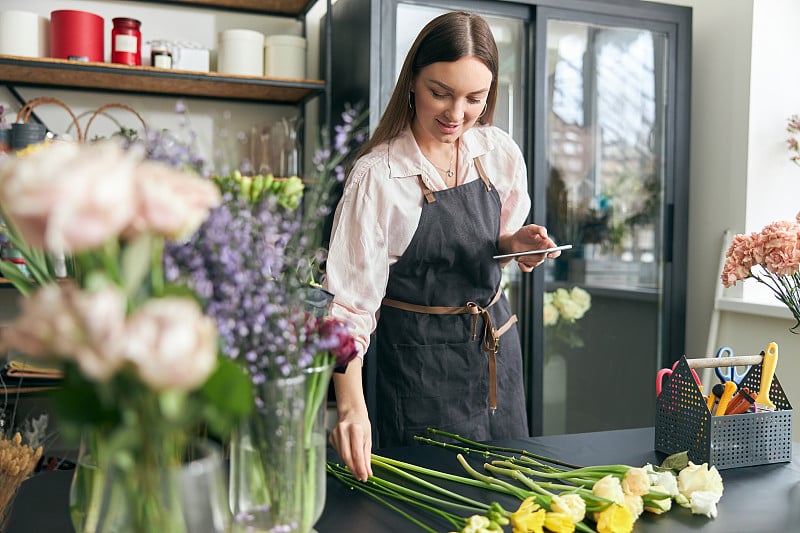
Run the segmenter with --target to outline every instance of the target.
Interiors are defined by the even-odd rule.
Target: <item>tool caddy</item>
[[[786,462],[792,460],[792,427],[793,411],[776,375],[772,375],[769,386],[769,399],[775,405],[775,409],[732,415],[714,416],[708,406],[707,401],[692,374],[693,368],[710,368],[731,365],[723,358],[709,358],[689,359],[682,357],[663,386],[661,394],[657,398],[655,430],[655,450],[668,454],[687,451],[689,459],[696,464],[707,463],[721,469]],[[739,385],[759,392],[762,379],[763,357],[761,362],[752,366]]]

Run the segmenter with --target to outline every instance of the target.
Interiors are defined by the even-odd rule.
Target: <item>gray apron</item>
[[[379,447],[414,444],[413,435],[424,435],[427,426],[453,432],[474,440],[484,440],[528,436],[524,396],[521,348],[514,316],[501,288],[501,267],[493,257],[498,251],[501,205],[500,198],[476,157],[475,162],[481,179],[434,193],[418,178],[425,198],[418,227],[405,253],[391,268],[376,331],[376,394]]]

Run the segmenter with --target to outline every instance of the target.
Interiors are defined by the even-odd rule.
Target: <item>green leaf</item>
[[[247,416],[253,408],[253,396],[251,380],[240,365],[225,357],[220,357],[216,369],[198,393],[205,399],[204,415],[212,431],[221,437],[227,435],[241,417]]]
[[[4,260],[0,260],[0,273],[7,279],[25,296],[29,295],[37,286],[37,284],[29,279],[19,268],[16,264]]]
[[[662,462],[661,467],[666,469],[670,469],[675,471],[679,471],[688,466],[689,460],[687,451],[684,451],[673,454],[669,456]]]
[[[81,427],[88,425],[97,426],[108,426],[118,424],[121,415],[118,410],[109,406],[103,402],[98,394],[94,385],[81,376],[79,370],[71,365],[65,369],[64,379],[60,387],[49,392],[56,410],[58,417],[66,431],[80,431]]]

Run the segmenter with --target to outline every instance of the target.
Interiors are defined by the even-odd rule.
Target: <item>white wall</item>
[[[728,228],[734,233],[756,231],[772,220],[793,218],[800,209],[800,169],[790,162],[786,144],[786,121],[789,116],[800,112],[800,71],[797,67],[796,51],[800,48],[800,35],[795,29],[800,16],[800,3],[795,0],[667,0],[663,2],[693,7],[693,39],[690,192],[689,279],[688,284],[686,350],[690,358],[705,355],[715,297],[719,286],[718,273],[722,234]],[[724,291],[723,295],[733,297],[721,312],[715,346],[729,345],[739,354],[759,353],[771,341],[778,342],[780,355],[777,373],[790,401],[800,403],[800,336],[789,333],[788,328],[793,325],[786,310],[780,307],[761,313],[763,306],[747,304],[735,298],[742,295],[749,300],[761,300],[751,280],[743,290]],[[800,425],[795,424],[794,437],[800,441]],[[772,305],[775,301],[768,292],[766,303]]]

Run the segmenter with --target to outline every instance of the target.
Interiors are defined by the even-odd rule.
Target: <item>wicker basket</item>
[[[16,119],[16,123],[27,123],[31,116],[35,108],[41,105],[50,104],[58,105],[67,111],[71,118],[76,131],[77,142],[82,142],[84,139],[82,131],[77,117],[70,107],[62,101],[58,99],[50,97],[42,97],[29,100],[19,109]]]
[[[773,411],[763,411],[733,415],[713,416],[700,389],[692,375],[692,368],[711,368],[731,365],[725,358],[691,359],[682,357],[665,383],[657,400],[655,431],[655,450],[668,454],[687,451],[690,460],[697,464],[706,463],[722,469],[792,461],[792,428],[793,410],[775,374],[768,395],[777,408]],[[753,364],[739,386],[755,391],[759,390],[761,384],[762,364]]]

